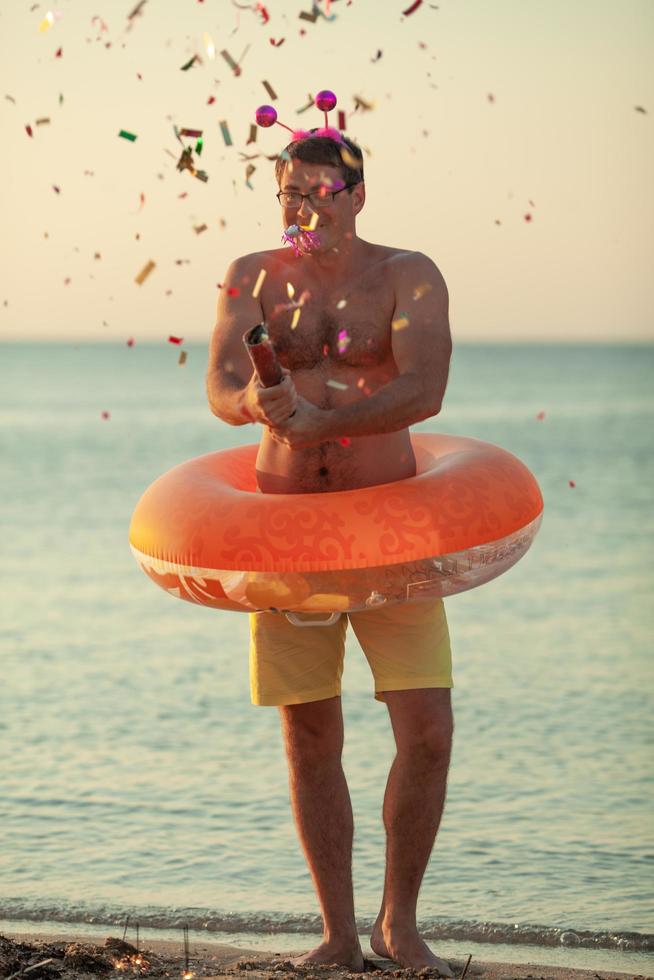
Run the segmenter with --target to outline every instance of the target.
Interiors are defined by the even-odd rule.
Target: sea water
[[[0,921],[38,926],[140,922],[142,930],[196,929],[236,937],[246,947],[296,938],[303,947],[320,928],[319,907],[293,824],[277,709],[251,706],[248,681],[248,616],[183,603],[153,586],[133,560],[126,540],[131,514],[144,489],[162,472],[196,455],[258,441],[258,426],[231,427],[210,414],[204,390],[207,345],[189,345],[183,366],[173,345],[3,344],[0,425],[2,449],[2,683],[0,687]],[[527,555],[500,579],[445,601],[453,649],[455,736],[445,812],[418,901],[418,924],[439,951],[454,943],[509,943],[543,963],[604,949],[616,968],[643,972],[643,957],[654,949],[652,795],[652,461],[654,347],[643,345],[459,345],[455,346],[443,411],[414,430],[471,436],[504,447],[525,462],[539,482],[546,505],[541,530]],[[377,915],[383,887],[385,841],[380,808],[395,749],[386,706],[374,700],[370,668],[349,630],[343,679],[344,761],[355,817],[353,865],[356,914],[363,935]]]

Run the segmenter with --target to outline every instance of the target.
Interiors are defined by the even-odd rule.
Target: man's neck
[[[323,252],[319,251],[312,252],[303,257],[307,268],[321,278],[328,276],[334,281],[341,279],[348,278],[352,273],[360,259],[363,249],[363,242],[355,236],[350,240],[340,243],[338,248],[332,248]]]

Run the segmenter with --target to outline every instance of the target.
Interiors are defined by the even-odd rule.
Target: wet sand
[[[56,977],[60,980],[85,980],[92,977],[112,976],[183,977],[186,967],[183,947],[179,941],[147,939],[140,943],[139,952],[133,945],[109,934],[93,936],[72,932],[61,934],[5,932],[0,938],[0,979],[15,976],[35,980]],[[302,980],[344,980],[351,977],[418,977],[439,977],[436,970],[419,971],[399,968],[394,962],[378,957],[364,944],[365,973],[352,974],[345,968],[323,966],[293,967],[289,958],[301,955],[301,951],[262,951],[215,943],[190,940],[188,972],[195,978],[211,979],[248,977],[253,980],[290,975]],[[477,962],[472,959],[465,977],[486,980],[626,980],[634,980],[634,974],[611,971],[548,966],[541,966],[535,963]],[[449,958],[449,962],[458,979],[462,975],[467,959]],[[25,972],[47,958],[53,962]],[[639,974],[637,980],[646,980]]]

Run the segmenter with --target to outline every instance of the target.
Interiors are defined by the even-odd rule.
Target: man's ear
[[[352,191],[352,195],[354,199],[354,211],[355,215],[361,211],[365,203],[365,183],[362,181],[355,185]]]

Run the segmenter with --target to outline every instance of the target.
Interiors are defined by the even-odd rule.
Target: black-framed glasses
[[[279,202],[282,207],[296,209],[301,207],[302,201],[306,198],[311,206],[318,209],[330,205],[337,194],[356,185],[359,181],[344,185],[343,187],[335,191],[328,190],[324,188],[305,194],[294,191],[279,191],[276,196]]]

